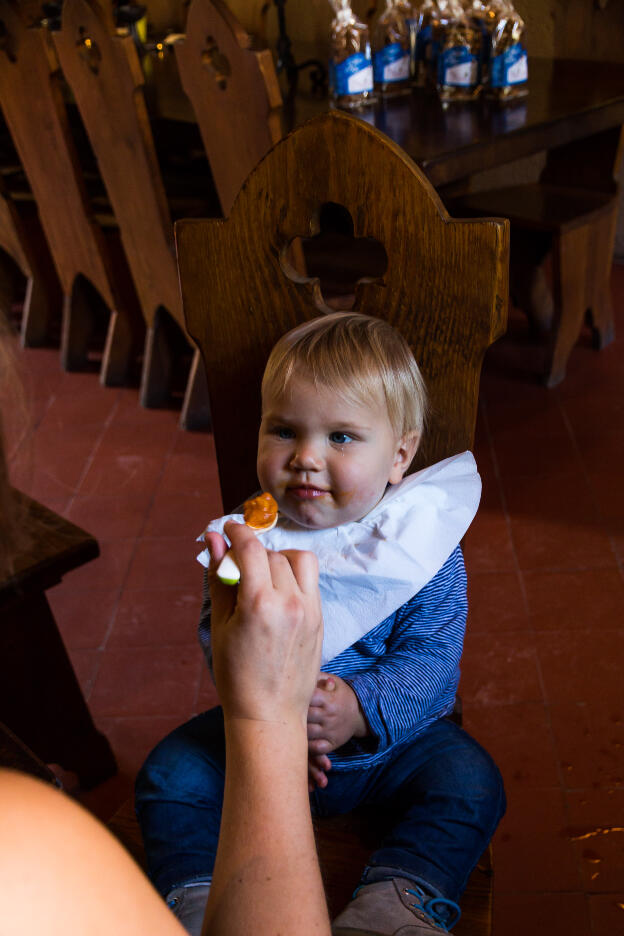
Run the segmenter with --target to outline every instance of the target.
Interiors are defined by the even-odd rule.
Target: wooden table
[[[59,763],[63,768],[76,772],[85,789],[115,774],[116,764],[108,741],[95,727],[45,595],[46,590],[59,583],[66,573],[99,556],[99,548],[96,540],[87,533],[26,495],[15,492],[23,507],[21,522],[29,534],[29,547],[15,557],[13,574],[0,582],[0,720],[45,763]]]
[[[569,146],[571,159],[581,150],[600,155],[601,163],[615,165],[618,133],[612,131],[624,124],[624,65],[596,62],[529,58],[529,96],[514,102],[498,103],[483,98],[474,102],[459,102],[443,105],[436,96],[417,89],[404,96],[381,101],[356,115],[390,137],[416,162],[436,188],[442,188],[472,175],[545,150]],[[295,126],[327,109],[328,101],[309,98],[299,94],[292,107],[286,102],[287,126]],[[589,144],[582,147],[574,145],[588,140]]]

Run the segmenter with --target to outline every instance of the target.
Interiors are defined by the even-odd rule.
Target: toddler
[[[384,321],[353,313],[338,313],[314,319],[283,336],[270,354],[263,380],[257,470],[262,490],[272,493],[280,509],[277,527],[261,536],[267,549],[309,548],[318,556],[325,631],[322,670],[308,713],[310,803],[314,816],[345,814],[360,805],[372,806],[385,823],[385,838],[369,859],[354,897],[334,923],[333,934],[430,934],[447,931],[460,916],[458,902],[469,877],[505,810],[501,776],[487,753],[452,720],[467,611],[465,574],[460,542],[476,511],[481,486],[472,455],[464,452],[404,479],[422,436],[426,404],[425,386],[407,342]],[[225,750],[221,709],[201,714],[166,737],[149,756],[137,779],[136,801],[152,880],[190,933],[199,935],[216,852],[223,792]],[[209,600],[204,601],[199,635],[210,658]],[[226,517],[208,526],[221,532]]]

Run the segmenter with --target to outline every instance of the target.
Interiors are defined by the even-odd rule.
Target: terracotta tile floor
[[[504,936],[606,936],[624,931],[624,576],[624,488],[621,464],[624,447],[624,267],[613,268],[613,290],[620,338],[600,354],[591,350],[587,334],[572,354],[565,383],[550,392],[535,383],[538,349],[529,342],[522,317],[512,313],[509,332],[485,357],[476,449],[485,487],[481,509],[465,543],[471,603],[461,688],[466,726],[487,746],[503,770],[510,806],[495,839],[495,933]],[[16,484],[98,536],[102,557],[68,576],[49,596],[95,720],[113,744],[120,774],[82,798],[104,819],[130,794],[133,776],[150,747],[176,724],[216,701],[194,636],[202,578],[193,537],[221,510],[212,437],[180,432],[175,411],[142,411],[134,389],[103,389],[93,374],[61,374],[55,350],[28,350],[22,356],[33,407],[34,435],[19,451],[14,470]]]

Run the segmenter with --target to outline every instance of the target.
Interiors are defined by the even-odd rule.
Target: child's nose
[[[312,443],[301,441],[297,446],[289,465],[296,470],[319,470],[322,466],[322,457],[316,446]]]

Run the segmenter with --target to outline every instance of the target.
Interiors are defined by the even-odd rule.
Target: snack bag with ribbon
[[[466,14],[459,0],[438,0],[438,7],[441,15],[442,31],[442,39],[438,57],[437,80],[440,99],[444,102],[474,100],[481,92],[480,74],[481,48],[481,34],[474,26]]]
[[[335,106],[345,109],[356,109],[373,102],[373,73],[369,32],[368,27],[357,19],[352,10],[349,0],[329,0],[336,14],[331,26],[329,75],[330,93]]]
[[[386,0],[386,7],[375,22],[372,30],[373,70],[375,87],[382,93],[391,95],[404,92],[410,88],[413,68],[411,61],[411,30],[408,22],[411,6],[403,0]]]

